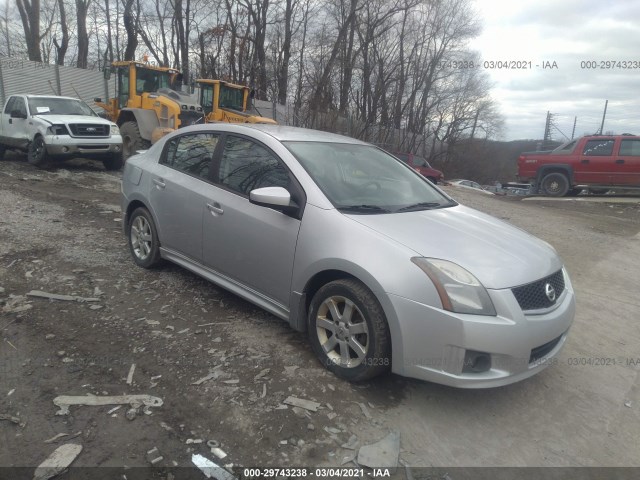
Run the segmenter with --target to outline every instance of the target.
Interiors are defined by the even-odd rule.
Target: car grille
[[[108,137],[110,132],[110,126],[102,124],[69,124],[69,129],[71,130],[71,134],[76,137]]]
[[[512,291],[519,304],[523,311],[534,310],[548,308],[554,305],[563,292],[565,287],[563,272],[560,270],[555,273],[545,278],[528,284],[513,288]],[[547,285],[551,285],[555,291],[555,298],[552,300],[547,296],[546,291]]]
[[[529,362],[531,364],[544,357],[554,349],[561,339],[562,335],[554,339],[547,343],[537,347],[531,350]]]

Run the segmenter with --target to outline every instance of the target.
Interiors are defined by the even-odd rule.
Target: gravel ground
[[[553,244],[567,263],[578,297],[578,315],[560,363],[517,385],[488,390],[464,391],[390,375],[364,384],[352,385],[333,377],[317,363],[304,336],[260,309],[178,267],[169,265],[155,271],[144,271],[132,264],[121,229],[118,175],[90,162],[76,162],[54,171],[37,171],[17,157],[0,163],[0,330],[0,414],[10,415],[20,422],[0,421],[0,466],[35,467],[67,439],[84,447],[73,466],[131,467],[151,465],[147,452],[155,447],[163,458],[154,464],[157,473],[170,466],[190,466],[192,454],[202,454],[221,464],[239,466],[350,466],[358,447],[373,443],[396,431],[400,436],[400,459],[413,466],[640,466],[640,403],[638,383],[640,364],[627,363],[640,355],[640,342],[637,257],[640,252],[640,207],[638,202],[553,202],[494,197],[447,187],[447,191],[461,202],[515,224]],[[71,406],[69,415],[56,415],[56,395],[151,395],[162,399],[162,406],[131,411],[130,406]],[[86,301],[59,301],[25,296],[31,289],[79,297]],[[319,403],[317,412],[284,404],[289,395]],[[621,359],[619,363],[597,367],[580,361],[597,357]],[[213,439],[228,456],[218,460],[205,443]],[[61,432],[68,436],[44,443]],[[395,478],[405,478],[401,469]]]

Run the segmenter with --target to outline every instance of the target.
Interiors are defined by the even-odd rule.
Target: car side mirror
[[[19,110],[12,110],[10,114],[10,117],[13,118],[17,118],[26,119],[27,117],[26,113],[23,112]]]
[[[251,191],[249,197],[250,202],[257,205],[272,208],[288,215],[295,215],[299,209],[299,205],[291,199],[291,195],[284,187],[262,187]]]

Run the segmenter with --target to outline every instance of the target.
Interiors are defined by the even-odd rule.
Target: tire
[[[608,193],[609,191],[609,189],[603,188],[590,188],[589,191],[590,194],[597,195],[604,195]]]
[[[29,163],[39,168],[45,168],[49,167],[51,163],[51,159],[46,150],[44,139],[41,135],[37,135],[29,145],[28,147],[27,158]]]
[[[122,152],[119,152],[114,154],[110,157],[103,160],[103,164],[106,170],[110,170],[111,171],[116,170],[120,170],[124,164],[124,160]]]
[[[429,181],[431,181],[434,185],[438,183],[436,178],[434,177],[427,177]]]
[[[142,138],[138,125],[135,121],[129,121],[124,123],[119,127],[123,142],[123,158],[126,160],[133,155],[135,155],[138,150],[147,150],[151,145],[149,141]]]
[[[6,147],[4,145],[0,145],[0,160],[3,160],[6,151]]]
[[[319,289],[312,299],[308,319],[308,328],[309,340],[316,355],[324,366],[338,377],[354,382],[363,381],[379,375],[389,370],[391,366],[391,346],[389,328],[382,308],[372,292],[357,280],[344,279],[330,282]]]
[[[148,269],[158,266],[161,262],[160,251],[159,252],[160,243],[155,224],[148,210],[143,207],[138,207],[131,215],[127,227],[127,240],[133,260],[138,266]]]
[[[556,197],[562,197],[566,195],[570,188],[569,180],[565,174],[557,172],[546,174],[543,179],[540,186],[543,193],[549,196]]]

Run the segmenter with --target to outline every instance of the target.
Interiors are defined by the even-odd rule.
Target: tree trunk
[[[124,55],[124,60],[127,61],[135,60],[135,53],[138,45],[137,26],[137,20],[135,12],[134,13],[135,0],[125,0],[123,18],[127,38],[127,42]]]
[[[65,8],[63,0],[58,0],[59,11],[61,31],[62,33],[62,38],[59,44],[56,39],[53,40],[56,50],[56,64],[63,66],[66,53],[68,48],[69,38],[68,31],[68,27]]]
[[[76,0],[77,28],[78,53],[77,62],[77,67],[86,69],[88,65],[88,57],[89,41],[86,23],[88,10],[92,0]]]
[[[33,61],[42,62],[42,58],[40,46],[40,0],[16,0],[17,5],[23,26],[28,56],[29,60]]]

